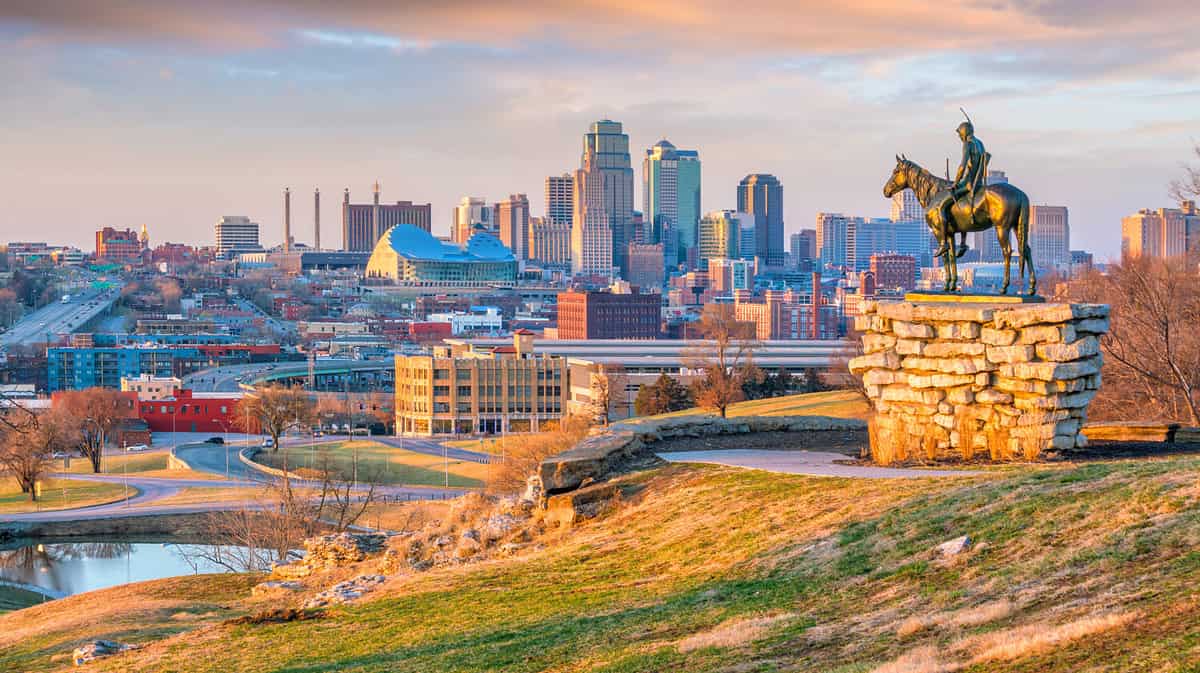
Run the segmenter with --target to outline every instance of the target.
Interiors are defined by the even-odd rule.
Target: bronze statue
[[[905,189],[912,189],[926,212],[926,220],[940,244],[936,256],[942,256],[946,278],[944,291],[955,292],[958,288],[957,260],[966,250],[965,233],[995,229],[1005,262],[1002,293],[1007,293],[1010,283],[1012,248],[1010,232],[1016,231],[1020,274],[1023,278],[1028,267],[1028,295],[1036,293],[1036,278],[1029,242],[1029,199],[1021,190],[1007,183],[986,185],[987,164],[990,158],[981,141],[974,137],[974,128],[969,118],[956,129],[963,143],[963,157],[954,181],[940,178],[901,155],[896,156],[897,163],[882,192],[889,198]],[[954,238],[957,233],[961,242],[955,250]]]

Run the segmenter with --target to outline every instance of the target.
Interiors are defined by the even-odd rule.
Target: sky
[[[736,182],[750,172],[773,172],[784,184],[786,230],[810,229],[819,210],[884,217],[890,208],[881,191],[899,152],[940,173],[961,151],[954,130],[965,107],[998,168],[1037,203],[1069,206],[1073,248],[1093,250],[1101,260],[1120,253],[1120,217],[1141,208],[1171,206],[1168,183],[1181,175],[1200,134],[1200,42],[1194,35],[1200,4],[1193,1],[1051,0],[761,1],[748,7],[723,0],[415,1],[320,0],[3,0],[0,17],[0,240],[40,240],[92,249],[97,227],[148,227],[152,240],[212,244],[214,222],[222,215],[247,215],[261,224],[264,244],[282,240],[283,187],[292,188],[292,231],[297,241],[312,240],[312,189],[322,190],[322,244],[339,245],[341,190],[366,203],[377,179],[384,199],[432,203],[434,234],[448,233],[454,205],[466,194],[498,201],[512,193],[528,193],[533,215],[544,213],[544,178],[578,168],[583,135],[597,118],[620,120],[630,137],[639,210],[643,152],[661,138],[701,153],[703,210],[736,207]]]

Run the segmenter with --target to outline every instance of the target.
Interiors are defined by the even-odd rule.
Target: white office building
[[[244,216],[222,216],[215,225],[215,243],[217,250],[217,256],[222,259],[231,259],[241,252],[258,252],[262,250],[259,239],[259,224]]]

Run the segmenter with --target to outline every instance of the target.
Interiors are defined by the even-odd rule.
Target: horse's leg
[[[946,256],[949,270],[948,275],[948,292],[958,292],[957,256],[956,251],[952,249],[950,253]],[[954,235],[952,232],[949,236],[950,245],[953,247],[955,243]]]
[[[1007,294],[1010,285],[1011,263],[1012,253],[1010,235],[1010,228],[1007,222],[996,225],[995,229],[998,240],[1004,259],[1004,274],[1001,294]]]

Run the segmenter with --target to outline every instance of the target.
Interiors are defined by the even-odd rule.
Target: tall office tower
[[[560,176],[547,176],[545,184],[546,217],[552,222],[571,225],[573,210],[573,185],[574,179],[572,175],[568,173]]]
[[[756,255],[764,259],[769,266],[778,266],[783,264],[785,253],[784,247],[783,186],[774,175],[767,174],[749,174],[738,184],[737,197],[738,211],[753,214],[756,219],[756,231],[755,235]]]
[[[580,203],[579,192],[579,174],[596,172],[600,179],[599,191],[593,191],[585,200],[589,202],[586,210],[596,212],[596,204],[603,208],[610,229],[611,249],[609,255],[613,263],[623,273],[627,271],[627,245],[632,239],[633,187],[633,172],[630,161],[628,136],[623,133],[621,123],[608,120],[602,120],[592,124],[584,139],[580,170],[573,185],[573,199],[576,204]],[[581,212],[576,206],[573,210],[573,217]],[[592,189],[590,181],[587,186]]]
[[[223,259],[228,259],[236,255],[240,252],[255,252],[261,250],[259,239],[259,225],[244,216],[222,216],[216,223],[214,228],[217,257]]]
[[[828,265],[836,267],[847,267],[847,251],[852,245],[851,240],[854,235],[854,228],[850,221],[854,219],[839,213],[829,213],[819,212],[816,216],[816,238],[815,243],[821,266]]]
[[[571,239],[571,261],[573,274],[611,276],[613,268],[613,227],[607,207],[605,176],[597,161],[585,161],[585,167],[575,171],[572,190],[573,198],[573,209]]]
[[[740,224],[735,211],[727,210],[716,210],[705,214],[700,220],[699,229],[698,266],[702,269],[707,267],[707,261],[711,259],[734,259],[739,257],[740,241]]]
[[[1029,211],[1029,243],[1031,247],[1034,264],[1040,267],[1060,269],[1066,271],[1070,264],[1070,236],[1068,210],[1065,206],[1032,205]],[[1016,251],[1016,241],[1013,241],[1014,252],[1020,253]]]
[[[394,204],[380,204],[380,186],[377,181],[374,185],[373,202],[369,204],[350,204],[349,188],[345,189],[342,210],[343,242],[343,250],[360,251],[372,251],[380,237],[393,226],[400,224],[411,224],[427,232],[431,231],[431,204],[416,204],[410,201],[398,201]]]
[[[467,242],[475,232],[477,226],[489,233],[498,234],[496,228],[493,208],[487,204],[483,197],[476,197],[464,196],[455,208],[454,223],[451,232],[451,240],[459,244]]]
[[[529,258],[544,265],[565,265],[570,263],[571,257],[571,225],[569,219],[564,222],[555,221],[548,217],[530,217],[528,238],[529,252]]]
[[[893,195],[892,199],[890,219],[894,222],[907,221],[905,222],[918,221],[925,221],[924,210],[921,206],[914,192],[910,188]]]
[[[513,253],[514,257],[519,261],[529,260],[529,203],[526,194],[511,194],[508,199],[497,204],[495,211],[495,217],[499,232],[499,238]]]
[[[320,199],[319,188],[314,189],[314,249],[319,250],[321,249],[320,237]]]
[[[665,138],[647,150],[643,163],[644,230],[641,238],[647,242],[664,244],[666,266],[673,267],[689,258],[688,251],[698,246],[698,231],[700,214],[701,168],[698,152],[693,150],[679,150]]]
[[[818,249],[816,243],[817,237],[817,233],[815,229],[801,229],[800,231],[791,235],[790,240],[790,251],[794,260],[799,264],[806,260],[812,260],[816,258]]]
[[[286,253],[290,251],[291,240],[290,227],[290,189],[285,187],[284,198],[284,215],[283,238],[282,251]]]

